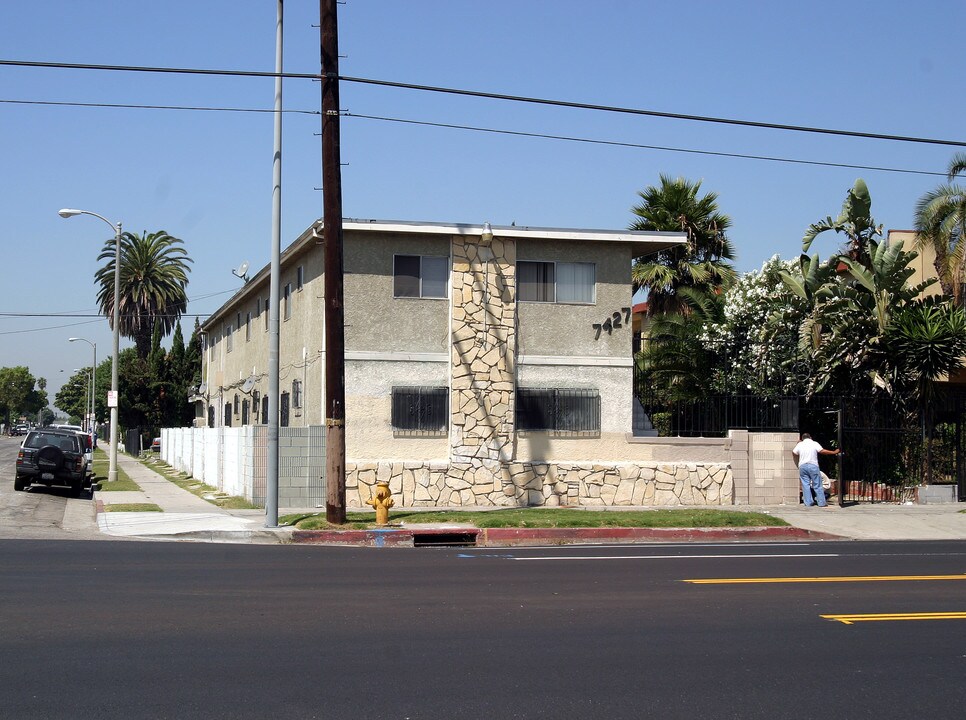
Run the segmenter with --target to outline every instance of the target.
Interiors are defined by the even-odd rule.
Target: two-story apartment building
[[[683,234],[432,223],[346,220],[344,227],[347,488],[350,507],[366,500],[376,480],[388,479],[404,505],[604,504],[659,504],[732,502],[734,488],[727,450],[632,437],[633,377],[630,276],[632,260],[685,240]],[[263,268],[202,325],[206,335],[203,395],[206,422],[212,427],[266,423],[267,397],[269,268]],[[306,230],[281,256],[280,360],[280,424],[287,427],[323,424],[323,255],[321,221]]]

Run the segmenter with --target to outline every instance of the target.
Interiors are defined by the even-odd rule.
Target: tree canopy
[[[181,240],[162,230],[152,233],[143,232],[140,236],[127,232],[123,233],[120,244],[121,265],[120,280],[119,325],[121,335],[134,340],[139,358],[146,359],[150,349],[152,333],[157,322],[164,337],[170,333],[187,307],[186,289],[191,262]],[[97,298],[101,311],[113,326],[114,292],[115,241],[111,238],[105,244],[98,258],[107,262],[95,272],[95,280],[99,287]]]

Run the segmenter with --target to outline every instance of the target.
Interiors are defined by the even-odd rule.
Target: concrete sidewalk
[[[343,544],[398,544],[383,541],[397,531],[390,529],[339,535],[340,530],[314,534],[289,528],[266,528],[264,510],[225,510],[184,490],[135,459],[121,453],[118,457],[119,466],[143,489],[139,492],[94,492],[98,507],[97,522],[101,532],[113,536],[145,539],[251,543],[336,542],[340,536]],[[798,506],[737,506],[725,509],[762,512],[784,520],[793,526],[786,530],[769,528],[769,538],[794,540],[839,538],[861,540],[966,540],[966,502],[947,505],[909,505],[875,504],[823,508]],[[715,528],[699,532],[692,529],[668,530],[652,533],[632,533],[624,537],[602,530],[597,541],[608,542],[642,540],[666,541],[735,540],[752,540],[762,532],[761,528]],[[549,544],[569,541],[594,542],[593,532],[558,529],[543,538]],[[162,508],[163,512],[101,512],[104,504],[153,503]],[[319,508],[279,508],[279,514],[319,512]],[[451,524],[434,528],[440,532],[466,530],[464,525]],[[655,508],[607,508],[614,512]],[[532,531],[530,541],[540,542],[539,531]],[[426,509],[399,507],[396,511]],[[409,528],[409,536],[399,540],[411,542],[412,535]]]

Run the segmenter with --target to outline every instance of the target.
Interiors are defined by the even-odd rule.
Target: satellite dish
[[[245,381],[242,387],[242,392],[246,393],[250,393],[253,388],[255,384],[256,380],[254,376],[249,376]]]
[[[198,387],[198,391],[197,389],[198,394],[202,394],[206,393],[208,388],[206,383],[202,382]]]
[[[242,279],[246,284],[250,278],[248,277],[247,272],[249,268],[249,261],[245,261],[236,269],[232,270],[233,275]]]

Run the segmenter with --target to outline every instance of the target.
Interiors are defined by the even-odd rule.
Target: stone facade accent
[[[450,455],[454,470],[462,479],[469,475],[474,483],[493,484],[500,478],[501,464],[514,458],[515,426],[515,406],[516,298],[515,285],[516,243],[511,239],[454,236],[451,244],[453,257],[452,282],[451,346]]]
[[[347,462],[347,507],[363,508],[367,500],[374,495],[376,482],[386,480],[397,499],[397,505],[410,507],[467,506],[568,506],[572,507],[615,506],[733,505],[734,501],[734,482],[731,468],[724,464],[677,463],[555,464],[486,461],[475,467],[470,463],[428,462],[351,462]]]

